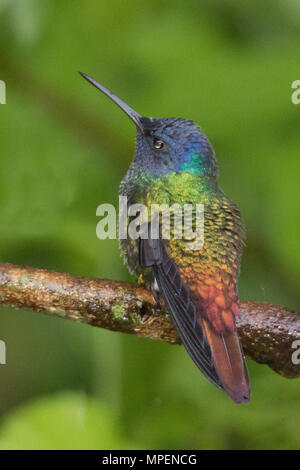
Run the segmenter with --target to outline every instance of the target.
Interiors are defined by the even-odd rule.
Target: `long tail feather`
[[[206,336],[211,349],[213,360],[219,377],[224,389],[236,403],[247,403],[250,399],[250,389],[248,371],[236,331],[226,333],[224,336],[217,333],[208,320],[203,319],[202,321]]]

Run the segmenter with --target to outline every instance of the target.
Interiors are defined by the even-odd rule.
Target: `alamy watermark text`
[[[0,104],[6,104],[6,85],[4,81],[0,80]]]
[[[204,243],[204,204],[185,204],[181,205],[175,203],[170,206],[166,204],[152,204],[149,208],[142,204],[134,204],[127,206],[127,196],[119,196],[119,203],[118,224],[117,221],[117,212],[115,208],[112,204],[102,204],[97,207],[96,213],[101,219],[98,223],[96,229],[97,237],[102,240],[107,238],[112,239],[120,238],[120,240],[130,238],[134,240],[140,239],[184,239],[186,243],[186,248],[192,250],[198,250],[202,248]]]

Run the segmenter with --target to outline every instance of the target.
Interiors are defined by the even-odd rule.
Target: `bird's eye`
[[[164,147],[164,143],[161,139],[155,138],[153,140],[153,147],[156,149],[162,149]]]

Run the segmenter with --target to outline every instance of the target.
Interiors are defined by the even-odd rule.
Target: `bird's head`
[[[188,172],[204,176],[217,177],[217,166],[214,151],[207,137],[193,121],[179,118],[153,118],[143,117],[131,108],[119,98],[107,89],[86,74],[80,73],[84,78],[114,101],[131,119],[135,124],[137,132],[137,138],[135,162],[140,168],[154,177],[159,177],[166,174],[174,172]]]

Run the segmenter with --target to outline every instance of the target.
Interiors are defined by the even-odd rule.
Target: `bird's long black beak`
[[[79,74],[94,86],[101,91],[120,107],[130,118],[141,131],[144,132],[144,130],[141,122],[142,118],[139,114],[123,101],[109,90],[87,75],[85,73],[79,72]]]

